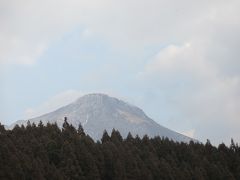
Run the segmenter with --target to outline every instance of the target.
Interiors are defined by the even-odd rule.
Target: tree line
[[[17,125],[11,130],[6,130],[3,125],[0,125],[0,179],[13,180],[98,180],[222,180],[240,180],[240,148],[232,139],[230,147],[222,143],[218,147],[212,146],[209,140],[204,144],[197,142],[184,143],[176,142],[162,137],[149,138],[146,134],[143,138],[137,137],[133,137],[130,132],[124,140],[118,131],[113,129],[110,135],[104,130],[102,139],[96,142],[89,136],[85,134],[81,124],[77,130],[65,120],[61,129],[55,124],[49,123],[45,125],[41,122],[37,125],[28,122],[27,127]]]

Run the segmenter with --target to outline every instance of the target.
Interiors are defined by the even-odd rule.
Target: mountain
[[[146,134],[150,137],[159,136],[163,137],[167,137],[175,141],[179,141],[188,142],[193,139],[173,131],[158,124],[153,120],[146,115],[140,108],[136,107],[116,98],[103,94],[88,94],[78,99],[74,102],[70,104],[47,114],[29,120],[32,123],[38,124],[40,120],[45,124],[48,122],[52,123],[56,122],[60,128],[64,121],[64,117],[68,117],[68,122],[77,128],[80,122],[81,123],[86,133],[90,135],[93,139],[97,140],[101,139],[104,130],[107,130],[109,134],[113,128],[119,130],[123,137],[126,137],[129,131],[134,136],[138,134],[141,137]],[[21,124],[26,125],[28,120],[20,120],[13,124],[10,128],[12,128],[17,124]]]

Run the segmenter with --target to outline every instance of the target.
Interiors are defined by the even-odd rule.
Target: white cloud
[[[171,119],[172,114],[179,114],[175,118],[174,123],[176,127],[187,124],[195,129],[195,137],[203,141],[209,138],[215,143],[228,142],[233,137],[240,142],[240,134],[238,130],[240,123],[239,119],[240,115],[240,90],[240,67],[239,60],[240,54],[238,50],[240,39],[238,33],[240,29],[240,12],[237,10],[240,6],[240,2],[234,0],[229,2],[218,1],[218,3],[214,2],[215,6],[207,6],[209,7],[205,14],[200,13],[196,19],[195,23],[189,22],[190,31],[186,30],[187,37],[180,42],[174,42],[164,48],[160,49],[158,53],[148,61],[143,71],[139,73],[138,80],[146,86],[158,96],[165,95],[166,108],[173,113],[169,113],[167,118]]]
[[[73,90],[66,90],[68,91],[62,92],[50,98],[45,102],[37,107],[29,108],[26,109],[24,115],[24,119],[28,119],[42,115],[53,111],[63,106],[67,105],[83,95],[83,93],[79,91]]]
[[[52,42],[61,37],[65,33],[77,26],[83,24],[83,19],[87,10],[95,8],[85,1],[70,0],[66,1],[62,0],[58,1],[54,0],[46,1],[48,0],[38,1],[24,0],[20,2],[16,0],[4,0],[0,2],[1,9],[0,22],[1,29],[0,30],[0,64],[33,64],[45,51]],[[94,3],[98,4],[97,1]]]
[[[150,82],[144,86],[153,86],[150,88],[155,88],[165,92],[167,95],[167,103],[171,102],[172,112],[181,112],[177,122],[179,125],[184,122],[188,122],[194,127],[195,136],[203,141],[208,138],[212,139],[216,143],[227,142],[232,136],[233,133],[239,142],[240,138],[240,134],[238,130],[240,123],[239,119],[240,115],[240,90],[240,74],[233,76],[225,73],[224,69],[225,68],[218,64],[218,60],[209,59],[207,55],[211,54],[211,50],[216,51],[214,47],[199,43],[196,41],[190,43],[186,43],[180,46],[174,45],[170,45],[162,50],[150,61],[146,65],[145,70],[141,73],[139,77],[142,82]],[[236,53],[235,57],[239,57]],[[232,63],[230,59],[228,63]],[[204,49],[209,47],[209,50]]]
[[[190,42],[187,42],[180,46],[174,45],[170,45],[167,47],[163,49],[156,55],[152,61],[152,62],[148,63],[145,70],[146,72],[144,73],[149,73],[149,74],[157,72],[182,71],[192,71],[197,74],[198,73],[203,74],[202,71],[206,71],[208,73],[212,73],[208,71],[209,65],[204,60],[200,51],[198,47],[194,47]]]
[[[194,138],[195,130],[196,129],[192,129],[182,132],[182,134],[189,137]]]
[[[131,51],[139,52],[145,47],[153,44],[180,43],[187,40],[191,36],[196,36],[198,31],[209,27],[205,22],[214,23],[222,23],[222,21],[233,24],[238,24],[238,12],[239,2],[235,0],[231,0],[227,2],[222,0],[214,0],[210,2],[206,0],[195,2],[197,1],[185,0],[181,1],[172,0],[168,1],[164,0],[152,0],[148,1],[142,0],[124,1],[118,1],[102,0],[104,1],[92,0],[88,1],[82,0],[44,0],[40,1],[26,0],[21,1],[13,0],[2,0],[0,5],[2,9],[0,17],[0,23],[1,27],[0,32],[0,62],[14,64],[18,63],[23,64],[33,64],[51,44],[55,40],[62,37],[65,33],[79,26],[88,29],[83,32],[83,36],[88,36],[90,32],[95,33],[111,43],[112,46]]]

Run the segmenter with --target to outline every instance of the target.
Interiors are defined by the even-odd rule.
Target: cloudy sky
[[[16,120],[30,118],[53,110],[74,100],[84,94],[95,92],[101,92],[116,96],[140,107],[151,117],[162,125],[205,142],[208,137],[215,144],[223,142],[229,143],[231,137],[240,143],[240,67],[240,0],[180,0],[123,0],[119,1],[105,0],[43,0],[39,1],[29,0],[0,0],[0,121],[4,124],[10,124]]]

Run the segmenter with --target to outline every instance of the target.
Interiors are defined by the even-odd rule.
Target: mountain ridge
[[[104,130],[105,130],[109,133],[114,129],[118,130],[125,138],[130,131],[134,136],[138,135],[142,137],[146,134],[150,137],[159,136],[163,137],[167,137],[175,141],[184,142],[188,142],[191,140],[196,141],[191,138],[174,131],[162,126],[147,116],[143,110],[138,107],[114,97],[110,97],[109,95],[100,93],[93,93],[82,96],[75,101],[56,110],[34,118],[30,119],[29,120],[32,123],[38,124],[40,120],[45,124],[48,122],[52,123],[56,122],[59,127],[61,127],[64,121],[64,117],[68,117],[68,122],[77,128],[80,123],[81,123],[86,133],[90,135],[94,140],[99,140],[101,137]],[[17,124],[22,125],[20,124],[26,125],[28,120],[21,120],[9,126],[12,128]]]

